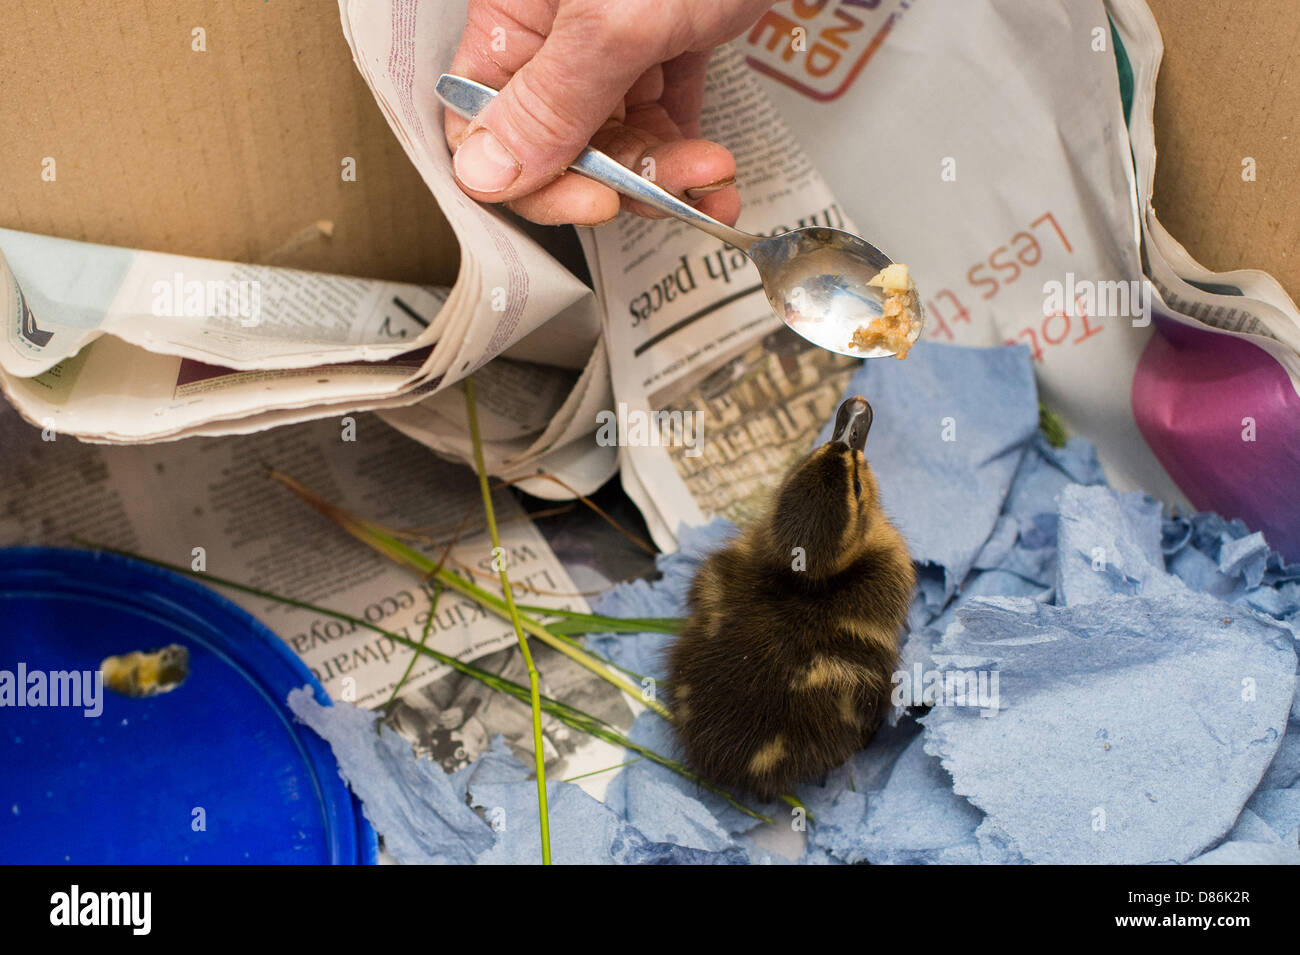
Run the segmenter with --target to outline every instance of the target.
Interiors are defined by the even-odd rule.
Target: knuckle
[[[621,123],[609,123],[592,139],[592,145],[623,165],[635,169],[638,163],[650,148],[650,144],[638,131]]]
[[[626,13],[607,12],[597,16],[593,31],[602,51],[612,56],[626,58],[634,52],[639,54],[654,45],[651,40],[656,31],[646,29],[646,24],[626,15]]]
[[[603,57],[615,57],[623,63],[630,58],[649,63],[665,59],[657,55],[674,27],[674,18],[663,9],[663,0],[640,0],[633,2],[606,3],[601,0],[592,0],[574,11],[581,18],[582,32],[597,54]]]
[[[586,119],[579,103],[574,103],[554,91],[565,89],[561,83],[544,92],[531,72],[519,72],[511,81],[513,96],[510,120],[516,130],[526,130],[531,145],[547,152],[562,150],[569,151],[576,155],[585,141]]]

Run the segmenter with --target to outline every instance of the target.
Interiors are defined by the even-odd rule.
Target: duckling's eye
[[[861,483],[859,478],[855,473],[853,481],[855,496],[860,499],[862,490]]]

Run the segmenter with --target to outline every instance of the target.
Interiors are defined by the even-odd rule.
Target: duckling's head
[[[849,567],[865,550],[874,521],[885,519],[880,510],[877,483],[863,452],[874,413],[864,397],[856,396],[845,401],[838,410],[832,438],[809,455],[788,474],[776,494],[759,538],[768,560],[776,565],[803,572],[813,579],[831,576]]]

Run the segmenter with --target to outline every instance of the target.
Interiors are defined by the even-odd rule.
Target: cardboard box
[[[334,0],[101,0],[7,0],[0,15],[0,183],[0,226],[88,241],[183,254],[423,283],[450,284],[458,271],[459,249],[433,198],[399,145],[351,60]],[[343,180],[343,162],[355,159],[356,181]],[[43,180],[49,158],[53,160],[54,181]]]
[[[0,104],[1,226],[79,239],[179,253],[419,282],[450,283],[457,272],[458,250],[446,222],[390,131],[350,60],[333,0],[99,0],[8,0],[0,20]],[[1294,297],[1300,298],[1300,134],[1293,122],[1300,112],[1300,7],[1294,0],[1263,0],[1227,6],[1184,0],[1149,0],[1166,42],[1156,105],[1157,172],[1154,203],[1163,223],[1204,265],[1221,270],[1251,266],[1272,272]],[[341,174],[344,157],[356,159],[356,182],[344,182]],[[1256,181],[1242,181],[1242,159],[1256,159]],[[42,181],[45,157],[55,159],[56,181]],[[196,50],[196,28],[203,29],[203,51]],[[332,235],[321,234],[316,223],[332,223]]]
[[[1163,225],[1204,265],[1217,271],[1254,267],[1272,273],[1294,299],[1300,300],[1300,107],[1300,4],[1292,0],[1252,0],[1248,3],[1223,4],[1182,0],[1147,0],[1162,32],[1165,50],[1158,80],[1155,113],[1157,157],[1153,204]],[[1255,159],[1255,181],[1243,181],[1243,159]]]

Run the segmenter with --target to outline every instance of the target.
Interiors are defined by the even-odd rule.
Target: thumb
[[[558,177],[588,143],[597,130],[622,104],[624,96],[644,70],[657,61],[655,45],[602,17],[565,18],[562,12],[539,51],[512,76],[496,97],[467,128],[453,159],[454,172],[463,189],[477,199],[502,203],[530,193]]]

